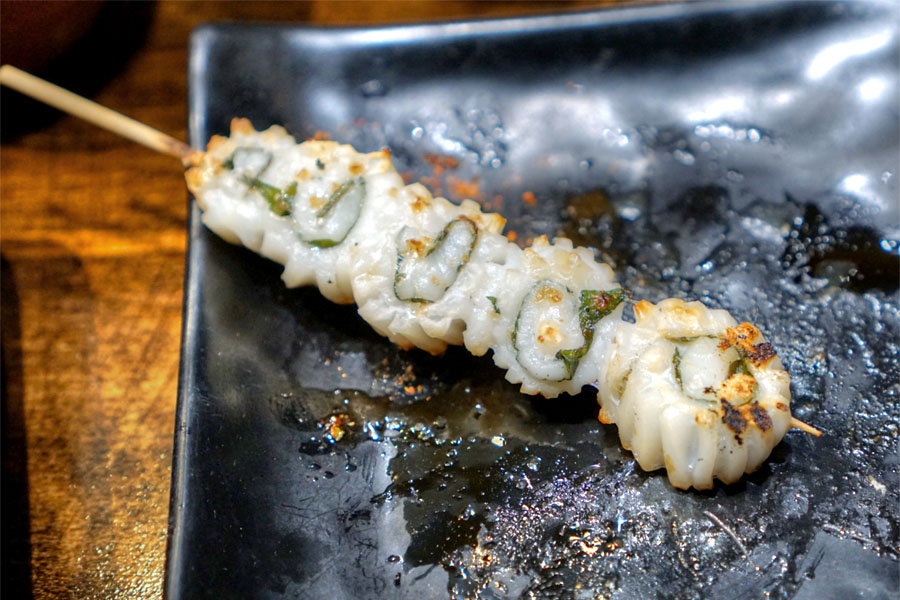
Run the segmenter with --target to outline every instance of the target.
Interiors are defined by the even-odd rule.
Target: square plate
[[[190,141],[200,148],[235,116],[249,117],[258,129],[279,123],[301,138],[321,130],[366,152],[389,146],[399,169],[453,199],[469,195],[505,215],[520,241],[560,233],[597,249],[635,298],[693,297],[758,324],[779,351],[793,378],[793,413],[827,432],[819,440],[791,431],[761,470],[737,484],[702,493],[674,490],[661,472],[643,473],[619,445],[615,427],[598,424],[594,394],[546,400],[521,396],[487,357],[473,358],[459,347],[438,358],[399,350],[370,331],[350,306],[334,306],[309,289],[284,289],[277,266],[211,235],[192,211],[166,587],[167,597],[439,598],[600,597],[890,597],[898,586],[898,303],[898,11],[890,2],[771,2],[650,6],[546,17],[364,29],[245,25],[207,25],[193,34],[190,71]]]

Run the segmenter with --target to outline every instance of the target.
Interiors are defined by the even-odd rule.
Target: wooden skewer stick
[[[186,167],[199,152],[183,142],[144,124],[30,74],[10,65],[3,65],[0,69],[0,84],[4,85],[65,112],[99,126],[154,150],[179,159]]]
[[[798,429],[804,432],[812,435],[816,437],[819,437],[823,435],[821,431],[810,425],[793,417],[791,417],[790,423],[792,428]]]

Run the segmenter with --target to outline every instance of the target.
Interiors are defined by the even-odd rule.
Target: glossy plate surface
[[[900,314],[898,310],[898,11],[890,1],[668,5],[539,18],[365,29],[213,25],[198,30],[192,39],[190,125],[194,146],[227,129],[232,116],[249,117],[258,128],[280,123],[301,139],[321,130],[366,152],[389,146],[399,169],[454,200],[468,195],[505,214],[520,243],[540,234],[562,234],[597,249],[635,298],[692,297],[756,323],[770,337],[793,377],[794,414],[827,432],[819,439],[791,431],[761,470],[737,484],[702,493],[675,491],[662,472],[642,473],[619,444],[615,427],[598,424],[593,393],[547,401],[519,395],[487,357],[474,358],[457,348],[440,358],[399,350],[370,331],[351,307],[332,305],[310,289],[284,289],[277,266],[217,239],[192,217],[167,579],[169,598],[654,598],[888,598],[898,590],[898,486],[897,468]]]

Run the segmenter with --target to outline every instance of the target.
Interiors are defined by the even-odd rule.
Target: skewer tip
[[[812,435],[816,437],[820,437],[823,435],[821,431],[810,425],[793,417],[791,417],[790,423],[791,427]]]
[[[177,139],[142,123],[21,70],[13,66],[7,64],[0,66],[0,84],[7,86],[40,101],[157,151],[179,159],[185,167],[195,165],[202,153]]]

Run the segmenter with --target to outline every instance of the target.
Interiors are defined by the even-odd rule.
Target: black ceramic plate
[[[775,344],[793,377],[794,414],[826,431],[822,439],[791,431],[761,470],[737,484],[702,493],[674,490],[661,472],[643,473],[619,445],[615,427],[598,424],[593,393],[547,401],[519,395],[487,357],[475,358],[456,348],[440,358],[399,350],[369,331],[351,307],[331,305],[309,289],[284,289],[276,266],[210,235],[193,211],[166,591],[170,598],[315,598],[888,598],[898,589],[898,220],[898,12],[891,1],[668,5],[539,18],[370,29],[328,29],[232,25],[204,26],[192,38],[190,118],[191,141],[200,147],[235,116],[249,117],[258,128],[280,123],[301,138],[322,130],[365,151],[390,147],[399,169],[451,196],[472,195],[506,215],[519,240],[558,232],[597,249],[636,298],[693,297],[759,324]]]

